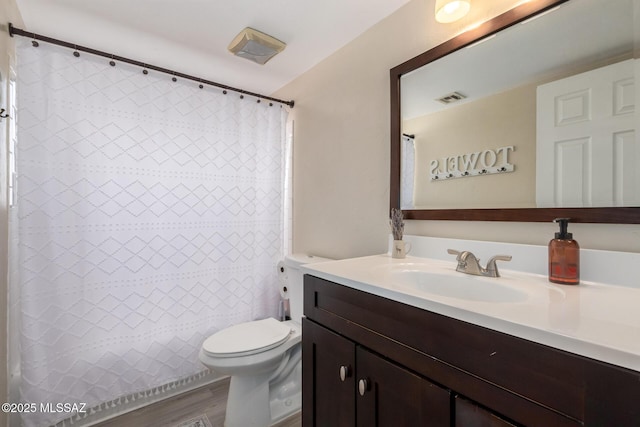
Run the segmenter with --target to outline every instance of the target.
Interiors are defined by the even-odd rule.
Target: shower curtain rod
[[[18,35],[73,49],[76,51],[81,51],[111,59],[111,65],[115,65],[114,61],[118,61],[127,63],[141,67],[145,70],[148,69],[168,74],[174,77],[174,82],[177,77],[194,81],[200,83],[200,88],[204,84],[252,96],[259,98],[258,102],[263,99],[287,105],[292,108],[294,107],[294,100],[287,101],[240,89],[175,71],[112,54],[45,36],[14,27],[10,22],[9,25],[9,32],[10,36]]]

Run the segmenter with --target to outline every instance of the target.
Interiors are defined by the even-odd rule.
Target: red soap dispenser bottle
[[[570,285],[575,285],[579,284],[580,277],[579,273],[580,267],[580,251],[578,243],[572,239],[572,233],[567,232],[569,218],[558,218],[553,221],[559,223],[560,231],[555,234],[555,238],[549,242],[549,281],[554,283]]]

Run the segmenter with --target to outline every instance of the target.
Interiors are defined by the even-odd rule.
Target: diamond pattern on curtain
[[[18,46],[18,204],[13,227],[18,237],[16,271],[20,293],[21,399],[26,402],[86,402],[88,407],[137,391],[144,390],[203,371],[196,355],[205,337],[234,323],[275,315],[278,300],[276,264],[284,252],[285,109],[233,94],[224,95],[216,89],[200,89],[192,82],[172,82],[170,76],[152,73],[143,76],[140,69],[121,63],[112,68],[105,59],[84,54],[78,59],[67,49],[43,43],[36,49],[24,38]],[[71,415],[34,413],[23,417],[26,426],[51,424]]]

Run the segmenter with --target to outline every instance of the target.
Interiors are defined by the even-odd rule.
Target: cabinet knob
[[[347,378],[351,376],[351,367],[348,365],[341,365],[339,371],[340,380],[344,382],[346,379]]]
[[[358,389],[360,396],[364,396],[365,394],[369,389],[369,383],[368,379],[360,379],[358,383]]]

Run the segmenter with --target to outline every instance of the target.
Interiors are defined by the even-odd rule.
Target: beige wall
[[[444,209],[453,208],[524,208],[535,207],[536,157],[536,85],[527,85],[423,116],[403,121],[403,132],[415,135],[415,172],[414,205],[418,208]],[[444,171],[443,158],[478,152],[488,149],[494,150],[506,146],[514,146],[514,151],[509,150],[508,161],[514,166],[514,172],[436,181],[431,179],[431,161],[438,161],[440,170]],[[502,162],[502,155],[497,161]]]
[[[469,25],[494,16],[521,2],[517,0],[500,0],[474,3],[473,12],[462,22],[448,25],[436,24],[433,19],[434,0],[411,0],[408,4],[277,92],[276,96],[297,101],[291,116],[295,121],[294,164],[294,250],[339,258],[381,253],[386,250],[388,232],[389,174],[389,116],[390,112],[389,69],[412,57],[453,37]],[[556,230],[555,224],[431,221],[409,221],[405,228],[406,233],[433,236],[539,244],[546,244]],[[574,224],[570,228],[583,248],[597,248],[640,252],[640,227],[633,225]]]
[[[0,403],[8,401],[7,358],[7,263],[8,240],[7,225],[8,221],[7,210],[7,137],[8,128],[6,119],[1,119],[0,124],[0,240],[1,244],[0,253],[0,314],[0,365]],[[0,0],[0,72],[2,76],[0,83],[2,87],[0,91],[0,108],[8,109],[6,97],[7,89],[7,80],[10,65],[13,60],[13,39],[9,36],[7,23],[11,22],[17,26],[22,26],[22,21],[14,0]],[[0,412],[0,425],[8,425],[6,414]]]

